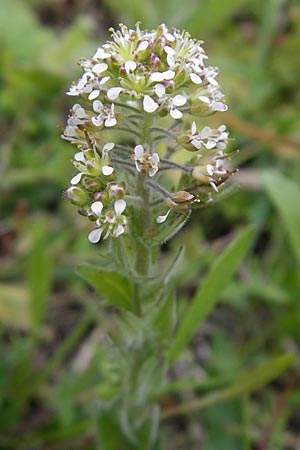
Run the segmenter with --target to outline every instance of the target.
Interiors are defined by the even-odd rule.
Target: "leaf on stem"
[[[131,309],[132,288],[129,279],[120,273],[111,271],[106,271],[95,266],[82,264],[77,267],[77,271],[80,275],[83,278],[93,286],[98,294],[104,295],[106,298],[106,304],[125,309]]]

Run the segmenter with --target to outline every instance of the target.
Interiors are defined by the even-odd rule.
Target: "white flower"
[[[107,127],[112,127],[116,125],[117,123],[117,122],[114,111],[114,104],[112,104],[111,107],[110,112],[109,112],[107,117],[105,121],[104,120],[104,125]]]
[[[93,105],[93,110],[97,113],[99,113],[97,115],[92,117],[92,122],[95,126],[99,127],[103,124],[107,127],[111,127],[116,125],[118,123],[117,122],[114,111],[114,104],[111,105],[109,109],[103,105],[103,103],[99,100],[94,100]]]
[[[133,159],[134,159],[137,171],[143,174],[144,174],[148,173],[150,177],[153,177],[157,172],[159,168],[158,166],[160,159],[159,160],[159,155],[157,153],[153,153],[152,155],[146,152],[144,152],[144,149],[142,145],[137,145],[134,150],[134,152]]]
[[[78,184],[81,180],[82,176],[86,175],[89,176],[98,176],[102,175],[106,177],[106,176],[110,176],[114,173],[114,168],[109,165],[110,160],[109,157],[108,152],[114,147],[114,143],[108,143],[103,146],[102,152],[102,156],[99,155],[95,147],[91,150],[77,152],[74,157],[74,165],[79,172],[71,180],[71,184],[74,185]]]
[[[183,106],[187,101],[187,99],[184,95],[180,94],[176,95],[172,97],[168,94],[166,94],[166,89],[164,85],[160,84],[156,84],[154,88],[154,90],[160,101],[161,102],[167,105],[171,116],[174,119],[178,119],[182,118],[183,114],[182,113],[177,107]]]
[[[200,133],[197,130],[196,124],[197,123],[193,122],[191,130],[191,134],[188,135],[191,144],[198,150],[204,147],[209,150],[213,149],[215,148],[219,150],[223,150],[226,148],[228,140],[228,133],[226,130],[226,126],[224,125],[219,126],[218,129],[213,129],[209,126],[205,126]]]
[[[105,231],[104,240],[110,235],[116,238],[125,232],[125,228],[127,224],[127,218],[122,214],[126,208],[126,202],[122,199],[117,199],[114,204],[114,210],[108,210],[104,216],[102,213],[104,206],[102,202],[98,201],[94,202],[91,206],[91,210],[93,214],[97,217],[96,222],[97,227],[89,233],[88,238],[91,243],[95,243],[99,242],[104,231]]]

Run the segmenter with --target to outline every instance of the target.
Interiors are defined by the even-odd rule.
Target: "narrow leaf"
[[[288,179],[279,173],[269,171],[271,172],[263,172],[261,176],[264,184],[269,195],[280,215],[290,241],[291,248],[300,263],[300,209],[298,205],[300,205],[300,186],[293,181]]]
[[[52,279],[52,262],[51,258],[43,240],[38,239],[34,244],[28,259],[27,270],[27,275],[30,293],[31,294],[30,303],[32,324],[34,329],[38,329],[42,324],[46,311]]]
[[[199,399],[188,402],[165,411],[161,416],[164,419],[178,415],[187,413],[198,410],[206,406],[214,405],[218,403],[234,399],[248,394],[262,387],[280,375],[284,371],[295,361],[295,354],[288,354],[273,358],[261,364],[253,369],[245,371],[238,377],[236,381],[229,386],[206,395]]]
[[[216,260],[208,274],[197,291],[187,311],[184,316],[176,334],[171,348],[169,354],[169,361],[174,361],[180,352],[188,343],[192,336],[199,326],[213,309],[216,303],[220,298],[226,286],[230,281],[236,270],[239,266],[250,245],[254,232],[253,227],[248,227],[240,233],[237,237]]]

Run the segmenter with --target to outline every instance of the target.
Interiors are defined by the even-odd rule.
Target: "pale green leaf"
[[[215,261],[210,271],[196,292],[188,309],[183,318],[176,334],[171,348],[169,354],[169,360],[174,361],[180,352],[188,343],[194,333],[212,310],[218,300],[222,297],[222,293],[239,266],[249,247],[253,237],[254,231],[253,227],[248,227],[239,234],[236,238]]]
[[[106,271],[95,266],[89,265],[81,265],[77,267],[78,273],[95,288],[96,292],[106,297],[107,304],[122,308],[129,309],[131,308],[132,296],[132,289],[130,281],[124,275],[111,271]]]
[[[300,186],[296,183],[277,172],[268,172],[263,172],[261,176],[264,184],[269,195],[280,215],[288,236],[291,245],[291,249],[300,263]]]
[[[295,356],[294,354],[288,354],[273,358],[261,364],[253,369],[244,371],[230,386],[220,389],[201,398],[178,406],[171,409],[162,414],[162,418],[166,418],[198,410],[204,407],[235,399],[241,396],[247,395],[254,391],[259,389],[277,377],[289,367],[294,362]]]
[[[5,325],[10,327],[22,329],[28,329],[30,322],[29,296],[28,289],[23,285],[15,285],[6,283],[2,283],[0,286],[0,322]]]
[[[29,286],[30,298],[30,304],[32,325],[35,329],[41,326],[45,315],[52,281],[52,260],[43,241],[39,239],[34,244],[28,258],[27,265],[27,277]]]

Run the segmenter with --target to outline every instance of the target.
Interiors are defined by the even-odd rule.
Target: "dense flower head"
[[[117,30],[111,29],[112,39],[99,47],[91,58],[79,61],[84,72],[79,80],[71,86],[67,94],[79,98],[72,108],[62,137],[78,147],[73,164],[77,172],[71,180],[71,186],[66,192],[67,198],[79,207],[79,212],[89,218],[96,225],[89,235],[90,242],[98,242],[101,238],[118,237],[130,227],[130,220],[134,213],[134,207],[127,208],[127,200],[139,196],[134,179],[143,177],[144,185],[151,193],[153,208],[157,210],[161,207],[161,200],[169,206],[168,213],[157,218],[158,223],[164,222],[172,211],[176,214],[186,214],[193,207],[212,200],[212,192],[217,193],[231,173],[226,164],[229,155],[225,152],[229,139],[225,124],[215,128],[197,123],[197,117],[204,117],[227,109],[217,78],[219,68],[205,65],[207,57],[200,41],[191,38],[188,32],[168,28],[164,23],[151,31],[141,31],[138,23],[135,29],[130,29],[123,25]],[[169,192],[162,186],[168,169],[181,171],[176,192]],[[176,161],[176,151],[186,149],[186,164]],[[162,145],[165,141],[167,151],[162,151]],[[109,131],[110,141],[106,141]]]

